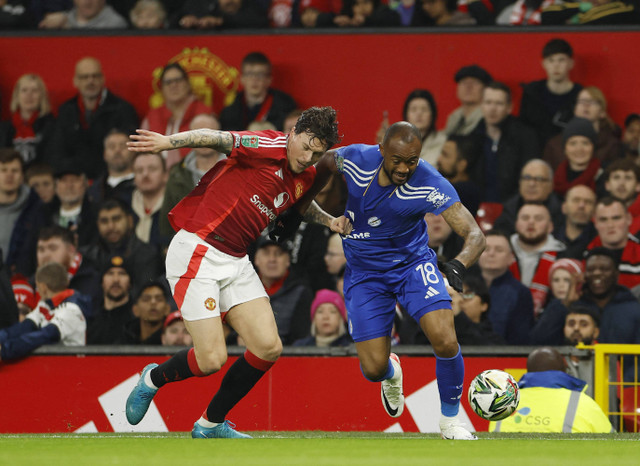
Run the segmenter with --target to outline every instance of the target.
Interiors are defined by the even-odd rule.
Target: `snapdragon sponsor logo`
[[[267,216],[270,220],[271,221],[275,220],[276,216],[274,212],[266,205],[262,202],[257,194],[255,194],[250,199],[251,203],[255,205],[261,213]]]

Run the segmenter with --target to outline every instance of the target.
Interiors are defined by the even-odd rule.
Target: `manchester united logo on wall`
[[[235,98],[239,83],[239,71],[235,68],[226,64],[222,59],[212,53],[206,48],[186,48],[179,54],[169,59],[167,63],[179,63],[189,75],[189,79],[193,92],[201,101],[210,106],[219,114],[220,110],[227,105],[231,104]],[[160,89],[160,78],[164,65],[154,68],[152,82],[153,93],[149,101],[149,107],[156,108],[163,104],[163,99]]]

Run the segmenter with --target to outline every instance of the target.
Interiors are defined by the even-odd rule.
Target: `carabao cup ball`
[[[510,415],[517,409],[520,397],[518,384],[511,375],[503,371],[494,369],[484,371],[475,377],[471,383],[469,388],[468,395],[469,404],[476,414],[485,419],[491,421],[496,421],[504,419]]]

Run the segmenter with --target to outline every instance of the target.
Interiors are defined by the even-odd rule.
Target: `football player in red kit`
[[[283,349],[266,292],[246,254],[247,248],[276,216],[288,209],[312,186],[316,173],[314,163],[339,139],[335,109],[313,107],[303,112],[295,126],[288,134],[275,131],[227,132],[206,129],[194,130],[167,136],[143,130],[132,136],[128,149],[138,152],[154,152],[185,147],[209,147],[228,154],[228,158],[214,166],[191,192],[169,214],[169,220],[177,232],[167,251],[166,274],[186,326],[193,339],[194,348],[181,351],[161,365],[151,364],[145,367],[138,383],[127,400],[126,413],[129,423],[136,424],[142,420],[157,390],[165,384],[195,376],[206,376],[219,370],[228,359],[222,325],[224,319],[245,341],[247,350],[228,370],[217,393],[192,430],[193,438],[246,438],[250,436],[236,431],[226,418],[227,413],[244,397],[275,362]],[[348,234],[350,224],[343,219],[333,221],[332,231]]]

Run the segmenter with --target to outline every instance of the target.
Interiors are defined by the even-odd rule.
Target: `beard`
[[[519,233],[518,234],[518,239],[523,243],[530,246],[536,246],[534,245],[544,244],[544,242],[546,242],[547,237],[547,233],[543,233],[539,235],[532,237],[526,237]]]
[[[438,167],[438,170],[440,174],[444,177],[448,179],[451,179],[457,176],[457,170],[455,170],[455,168],[449,171],[448,172],[443,169],[440,167]]]
[[[117,302],[123,299],[127,296],[128,292],[124,289],[119,287],[115,290],[111,288],[105,292],[105,298],[109,299],[109,300]]]
[[[581,334],[578,332],[573,332],[569,337],[565,337],[565,340],[569,345],[574,346],[581,342],[585,345],[591,345],[593,341],[593,337],[582,338]]]

